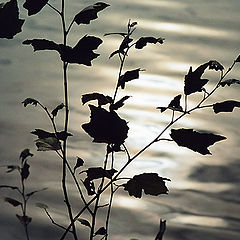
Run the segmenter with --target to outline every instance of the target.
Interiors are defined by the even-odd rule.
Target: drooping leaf
[[[205,79],[201,79],[201,77],[204,72],[209,65],[209,63],[208,62],[201,65],[194,71],[192,71],[192,67],[191,66],[187,75],[185,75],[185,80],[184,91],[185,95],[189,95],[196,92],[201,92],[203,87],[209,80]]]
[[[99,228],[95,233],[95,235],[106,235],[107,233],[106,229],[103,227]]]
[[[20,170],[20,166],[16,165],[8,165],[7,168],[7,170],[8,168],[7,173],[10,173],[14,171],[15,170]]]
[[[165,185],[165,181],[170,181],[169,179],[165,178],[159,177],[157,173],[142,173],[144,174],[136,175],[125,184],[123,185],[125,191],[128,191],[129,195],[137,198],[141,198],[142,196],[142,192],[143,190],[145,194],[150,195],[156,196],[162,194],[166,194],[168,193],[168,189]]]
[[[48,188],[42,188],[44,189],[36,190],[26,194],[27,197],[30,197],[36,193],[43,191],[44,191]]]
[[[55,43],[55,42],[44,39],[34,39],[30,40],[27,40],[23,41],[23,44],[26,45],[32,45],[32,46],[34,50],[34,51],[45,50],[54,50],[59,51],[59,44]]]
[[[110,111],[118,110],[120,107],[124,106],[124,102],[129,98],[132,96],[124,96],[124,97],[120,99],[120,100],[115,103],[110,105]]]
[[[83,183],[87,191],[89,196],[91,196],[95,194],[95,188],[94,183],[87,178],[83,181]]]
[[[113,112],[108,112],[108,111],[102,108],[93,106],[94,105],[89,105],[89,107],[91,111],[90,122],[82,125],[82,128],[93,138],[93,142],[106,143],[111,144],[122,144],[125,140],[127,137],[128,132],[129,128],[126,121],[120,118],[116,112],[112,111]]]
[[[9,2],[0,4],[0,38],[4,38],[11,39],[18,33],[22,31],[22,29],[21,29],[24,22],[24,20],[23,19],[19,19],[19,11],[18,7],[17,0],[10,0]]]
[[[84,162],[84,160],[82,158],[78,157],[77,158],[76,165],[74,167],[74,171],[75,173],[76,169],[82,166],[83,166]]]
[[[163,44],[165,39],[166,38],[162,38],[148,37],[142,37],[136,42],[135,47],[137,49],[141,49],[147,45],[147,43],[151,43],[155,44],[158,43]]]
[[[156,236],[155,240],[162,240],[163,238],[164,233],[166,229],[166,220],[164,220],[160,219],[160,223],[159,230]]]
[[[66,133],[65,131],[57,132],[55,136],[55,133],[48,132],[44,130],[40,129],[34,129],[36,130],[31,132],[31,133],[37,136],[38,136],[39,139],[43,139],[51,137],[52,138],[56,138],[56,135],[58,139],[64,141],[70,136],[74,136],[70,133]]]
[[[17,214],[16,213],[16,217],[19,219],[20,223],[24,225],[25,226],[29,224],[32,220],[32,218],[25,215],[26,216],[21,216]]]
[[[45,39],[41,39],[25,40],[22,44],[32,45],[34,49],[34,51],[43,50],[55,50],[60,54],[61,60],[65,62],[72,63],[82,64],[87,66],[91,66],[91,61],[99,56],[99,54],[94,53],[93,50],[97,49],[100,44],[103,43],[101,39],[93,36],[89,36],[85,35],[84,37],[79,40],[79,41],[73,48],[69,46],[65,46],[62,44],[57,44],[52,41],[47,40]]]
[[[120,77],[118,81],[118,86],[121,86],[122,89],[126,88],[125,87],[125,83],[139,78],[139,72],[142,71],[144,71],[139,68],[129,71],[126,72],[122,75]]]
[[[81,224],[90,228],[91,228],[91,225],[87,220],[83,219],[78,219],[78,220]]]
[[[42,209],[48,209],[49,208],[48,205],[47,205],[43,203],[35,203],[35,206]]]
[[[34,154],[30,153],[30,149],[25,149],[21,152],[20,157],[20,158],[22,162],[23,163],[26,158],[30,156],[31,158],[33,155]]]
[[[26,161],[23,166],[23,168],[21,168],[21,176],[23,180],[28,178],[29,174],[30,176],[30,171],[29,170],[30,166]]]
[[[218,103],[213,104],[213,109],[216,114],[222,112],[231,112],[233,111],[235,107],[240,107],[240,103],[239,101],[229,100],[227,101],[226,101]]]
[[[216,71],[220,70],[221,71],[225,70],[224,69],[223,65],[217,61],[215,60],[211,60],[208,62],[210,71],[212,69]]]
[[[28,10],[28,16],[34,15],[35,14],[41,11],[43,7],[47,4],[49,0],[37,0],[39,1],[33,0],[26,0],[26,1],[23,5],[24,8]]]
[[[240,80],[234,79],[227,79],[227,80],[220,82],[220,85],[223,87],[227,85],[229,86],[233,84],[240,84]]]
[[[82,10],[74,17],[74,21],[79,25],[80,24],[89,24],[91,20],[97,19],[98,17],[98,12],[101,11],[111,5],[102,2],[98,2],[94,4],[87,7]]]
[[[4,201],[9,203],[10,204],[15,207],[21,205],[22,205],[22,203],[12,198],[6,197],[5,196]]]
[[[25,107],[29,104],[31,104],[37,106],[38,103],[40,103],[36,100],[32,98],[26,98],[22,103],[24,106]]]
[[[169,104],[168,107],[158,107],[156,108],[161,110],[161,112],[163,112],[167,109],[170,109],[174,111],[178,111],[183,112],[183,109],[180,104],[181,95],[182,94],[178,95],[175,97],[174,98]]]
[[[35,139],[35,143],[38,149],[36,150],[39,151],[49,151],[53,150],[56,151],[61,149],[61,143],[55,138],[57,137],[48,137],[46,138],[40,138],[36,140]]]
[[[203,155],[210,154],[211,154],[209,150],[208,149],[209,146],[214,144],[216,142],[226,139],[226,137],[220,135],[216,135],[212,133],[202,133],[195,131],[192,129],[172,129],[170,135],[173,140],[180,146],[186,147],[190,149]]]
[[[64,104],[62,103],[60,104],[53,110],[51,111],[53,112],[51,112],[54,117],[56,117],[58,113],[58,111],[64,108]]]
[[[101,167],[91,167],[93,168],[88,168],[86,171],[88,180],[91,181],[95,179],[97,179],[105,177],[111,179],[115,172],[116,173],[117,171],[115,169],[105,170]]]
[[[82,97],[82,103],[84,104],[88,102],[93,100],[97,100],[98,102],[98,106],[100,106],[108,104],[113,102],[113,100],[110,96],[106,96],[100,93],[90,93],[88,94],[83,94]]]

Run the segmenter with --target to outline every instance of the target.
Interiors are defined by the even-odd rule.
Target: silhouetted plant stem
[[[47,5],[60,15],[61,15],[61,12],[56,8],[49,3],[47,3]]]

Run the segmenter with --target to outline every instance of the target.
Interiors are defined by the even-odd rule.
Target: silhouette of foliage
[[[229,86],[233,84],[240,84],[240,80],[234,79],[227,79],[227,80],[220,82],[220,84],[223,88],[224,87],[227,85]]]
[[[217,61],[215,60],[211,60],[208,62],[210,71],[212,69],[216,71],[220,70],[221,71],[225,70],[224,69],[223,65]]]
[[[166,229],[166,220],[163,221],[161,218],[160,221],[159,231],[155,239],[156,240],[162,240],[163,238],[164,233]]]
[[[169,104],[168,107],[158,107],[156,108],[161,110],[161,112],[163,112],[168,109],[170,109],[174,111],[176,111],[183,112],[183,108],[180,105],[181,94],[179,95],[178,95],[175,97],[174,98]]]
[[[30,16],[36,14],[41,11],[43,7],[47,4],[49,0],[43,0],[39,1],[31,0],[26,0],[26,1],[23,5],[24,8],[28,10],[28,16]]]
[[[30,174],[29,167],[30,169],[30,166],[26,161],[21,169],[21,174],[22,180],[27,179]]]
[[[183,129],[171,129],[171,133],[170,135],[173,140],[180,146],[186,147],[190,149],[203,155],[210,154],[211,154],[209,150],[208,149],[209,146],[214,144],[216,142],[226,139],[226,137],[218,135],[216,135],[212,133],[202,133],[195,131],[192,129],[185,129],[181,128]]]
[[[22,205],[22,203],[12,198],[6,197],[4,198],[5,202],[7,202],[13,206],[15,207],[21,205]]]
[[[142,71],[144,71],[139,68],[129,71],[126,72],[122,75],[120,77],[118,81],[118,86],[121,86],[122,89],[126,88],[125,87],[125,83],[139,78],[139,72]]]
[[[216,114],[222,112],[232,112],[235,107],[240,107],[240,103],[239,101],[229,100],[227,101],[226,101],[218,103],[213,104],[213,109]]]
[[[95,233],[95,235],[106,235],[107,233],[106,229],[103,227],[99,228]]]
[[[131,97],[129,96],[125,96],[123,97],[115,103],[110,105],[110,111],[112,111],[117,110],[123,106],[124,106],[124,102],[129,98]]]
[[[32,98],[26,98],[22,103],[24,106],[25,107],[30,104],[37,106],[38,103],[40,103],[36,100]]]
[[[22,26],[25,20],[21,19],[19,19],[19,11],[18,7],[17,0],[10,0],[10,1],[4,4],[0,4],[0,38],[3,38],[12,39],[16,34],[21,32],[22,30]]]
[[[159,177],[157,173],[142,173],[144,174],[137,175],[130,179],[127,183],[123,185],[125,191],[128,191],[129,195],[137,198],[141,198],[142,196],[142,192],[144,189],[144,194],[156,196],[162,194],[167,194],[168,190],[166,186],[165,185],[165,181],[170,181],[170,179]]]
[[[124,142],[127,137],[127,135],[129,128],[126,121],[120,118],[116,112],[115,111],[109,112],[106,110],[100,107],[96,107],[92,105],[88,105],[91,111],[91,117],[90,115],[91,120],[90,122],[82,125],[82,127],[86,133],[87,132],[93,139],[94,137],[93,142],[105,143],[112,144],[120,144]]]
[[[51,111],[53,112],[51,112],[54,117],[56,117],[58,113],[58,111],[64,108],[64,104],[62,103],[60,104],[53,110]]]
[[[82,10],[74,17],[74,21],[79,25],[80,24],[89,24],[91,20],[94,20],[98,18],[98,12],[103,10],[110,5],[102,2],[98,2],[94,4],[87,7]]]
[[[49,137],[45,138],[40,138],[36,140],[35,139],[35,143],[38,149],[36,150],[39,151],[49,151],[53,150],[56,151],[61,149],[61,143],[54,137]]]
[[[88,93],[90,94],[86,94],[82,95],[82,103],[84,104],[88,102],[93,100],[97,100],[98,102],[98,106],[100,106],[108,104],[113,102],[113,100],[110,96],[106,96],[100,93]]]
[[[72,135],[71,133],[67,133],[64,131],[53,133],[51,133],[41,129],[34,129],[36,130],[31,132],[31,133],[39,137],[37,138],[41,139],[50,138],[48,137],[56,138],[56,136],[58,140],[62,140],[62,141],[66,140],[69,136],[73,136]]]
[[[74,167],[74,171],[75,173],[76,169],[82,166],[83,166],[84,162],[84,160],[78,157],[77,156],[77,160],[76,163]]]
[[[83,183],[86,189],[89,196],[91,196],[95,194],[95,187],[94,183],[87,178],[83,181]]]
[[[135,47],[137,49],[142,49],[148,44],[146,43],[151,43],[155,44],[158,43],[163,44],[165,39],[160,37],[161,38],[149,37],[142,37],[136,42]]]
[[[101,167],[94,167],[92,168],[88,168],[86,171],[88,180],[91,181],[95,179],[97,179],[105,177],[111,179],[114,174],[114,173],[118,172],[114,169],[106,170]]]
[[[22,159],[22,164],[23,162],[26,158],[30,156],[31,158],[33,155],[34,154],[30,153],[30,149],[25,149],[21,152],[20,157],[21,161]]]
[[[91,228],[91,224],[89,223],[90,222],[85,219],[78,219],[78,220],[81,224],[90,228]]]
[[[25,215],[21,216],[17,214],[16,213],[16,217],[19,219],[20,223],[26,226],[27,225],[32,221],[32,218]]]

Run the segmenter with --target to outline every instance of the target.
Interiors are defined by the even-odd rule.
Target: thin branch
[[[47,5],[60,15],[61,15],[61,12],[56,8],[49,3],[47,3]]]

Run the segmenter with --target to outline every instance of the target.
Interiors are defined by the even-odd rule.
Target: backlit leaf
[[[61,145],[59,141],[54,137],[46,137],[48,138],[44,138],[35,140],[35,143],[38,149],[36,150],[39,151],[49,151],[53,150],[56,151],[61,149]]]
[[[124,102],[129,98],[131,97],[129,96],[124,96],[124,97],[120,99],[120,100],[115,103],[110,105],[110,111],[118,110],[120,107],[124,106]]]
[[[233,111],[235,107],[240,107],[240,103],[239,101],[229,100],[227,101],[226,101],[218,103],[213,104],[213,109],[216,114],[222,112],[231,112]]]
[[[20,223],[24,225],[25,226],[29,224],[32,220],[32,218],[25,215],[26,216],[21,216],[17,214],[16,213],[16,217],[19,219]]]
[[[45,50],[54,50],[58,51],[59,49],[59,44],[55,43],[55,42],[44,39],[34,39],[32,40],[27,40],[23,41],[23,44],[26,45],[32,45],[32,46],[34,50],[34,51]]]
[[[64,104],[62,103],[60,104],[53,110],[51,111],[53,112],[51,112],[54,117],[56,117],[58,113],[58,111],[64,108]]]
[[[95,233],[95,235],[106,235],[107,233],[106,229],[103,227],[99,228]]]
[[[240,80],[234,79],[227,79],[227,80],[220,82],[220,85],[223,87],[227,85],[229,86],[233,84],[240,84]]]
[[[40,129],[34,129],[36,130],[31,132],[31,133],[37,136],[38,136],[39,139],[43,139],[51,137],[52,138],[56,138],[57,135],[58,140],[60,140],[65,141],[69,136],[73,136],[72,135],[71,133],[66,133],[65,131],[57,132],[55,136],[55,133],[48,132],[44,130]]]
[[[129,71],[126,72],[122,75],[120,77],[118,81],[118,86],[121,86],[122,89],[126,88],[125,87],[125,83],[139,78],[139,72],[142,71],[144,71],[139,68]]]
[[[137,198],[141,198],[142,196],[142,192],[143,190],[145,194],[150,195],[156,196],[162,194],[166,194],[168,193],[168,189],[165,185],[165,181],[170,181],[169,179],[165,178],[159,177],[157,173],[142,173],[144,174],[136,175],[125,184],[123,185],[125,191],[128,191],[129,195]]]
[[[98,12],[101,11],[111,5],[102,2],[98,2],[94,4],[87,7],[82,10],[74,17],[74,21],[79,25],[80,24],[89,24],[91,20],[97,19],[98,17]]]
[[[155,44],[158,43],[163,44],[165,39],[163,38],[147,37],[142,37],[136,42],[135,47],[137,49],[141,49],[147,45],[147,43],[151,43]]]
[[[19,18],[19,12],[18,5],[16,0],[11,0],[8,2],[0,4],[0,38],[4,38],[11,39],[18,33],[22,31],[22,29],[21,29],[24,22],[24,20],[20,19]]]
[[[84,104],[88,102],[93,100],[97,100],[98,102],[98,106],[100,106],[108,104],[113,102],[113,100],[110,96],[106,96],[100,93],[88,93],[90,94],[86,94],[82,95],[82,103]]]
[[[23,163],[26,158],[30,156],[31,158],[33,155],[34,154],[30,153],[30,149],[25,149],[21,152],[20,157],[20,158],[22,162]]]
[[[160,223],[159,230],[155,239],[156,240],[162,240],[163,238],[164,233],[166,229],[166,220],[164,220],[160,219]]]
[[[81,224],[90,228],[91,228],[91,225],[87,220],[83,219],[78,219],[78,220]]]
[[[82,166],[83,166],[84,162],[83,159],[82,159],[78,157],[77,158],[76,165],[74,167],[74,171],[75,173],[76,169]]]
[[[107,152],[108,154],[112,152],[122,152],[125,150],[121,149],[121,145],[119,144],[114,144],[112,145],[108,145],[107,148]]]
[[[29,170],[30,166],[26,161],[23,166],[23,168],[21,168],[21,176],[23,180],[28,178],[29,174],[30,176],[30,171]]]
[[[31,104],[37,106],[38,103],[40,103],[36,100],[32,98],[26,98],[22,103],[24,106],[25,107],[29,104]]]
[[[26,0],[26,1],[23,5],[24,8],[28,10],[28,16],[34,15],[35,14],[41,11],[42,8],[47,4],[49,0],[37,0],[39,1],[33,0]]]
[[[101,167],[91,167],[93,168],[88,168],[86,171],[88,180],[91,181],[95,179],[97,179],[105,177],[111,179],[115,172],[116,173],[117,171],[115,169],[105,170]]]
[[[87,191],[89,196],[91,196],[95,194],[95,188],[94,183],[87,178],[83,181],[83,183]]]
[[[3,199],[6,201],[4,202],[7,202],[13,206],[15,207],[21,205],[22,205],[22,203],[14,199],[7,197]]]
[[[181,95],[177,95],[169,104],[168,107],[158,107],[156,108],[161,110],[161,112],[163,112],[167,109],[170,109],[174,111],[178,111],[183,112],[183,108],[180,105],[180,103]]]
[[[12,190],[19,190],[19,188],[15,186],[4,185],[0,185],[0,188],[10,188]]]
[[[220,70],[221,71],[225,70],[224,69],[223,65],[217,61],[215,60],[211,60],[208,62],[210,71],[212,69],[216,71]]]
[[[7,168],[7,170],[8,168],[7,173],[10,173],[14,171],[15,170],[20,170],[20,167],[17,165],[8,165]]]
[[[211,154],[209,150],[208,149],[209,146],[214,144],[216,142],[226,139],[226,137],[220,135],[216,135],[212,133],[202,133],[195,131],[192,129],[172,129],[170,135],[173,140],[180,146],[186,147],[196,152],[198,152],[203,155],[210,154]]]
[[[128,132],[129,128],[126,121],[120,118],[116,112],[112,111],[113,112],[108,112],[108,111],[102,108],[93,106],[94,105],[89,105],[89,107],[91,111],[90,122],[82,125],[82,128],[93,138],[93,142],[106,143],[111,144],[122,144],[125,140],[127,137]]]

